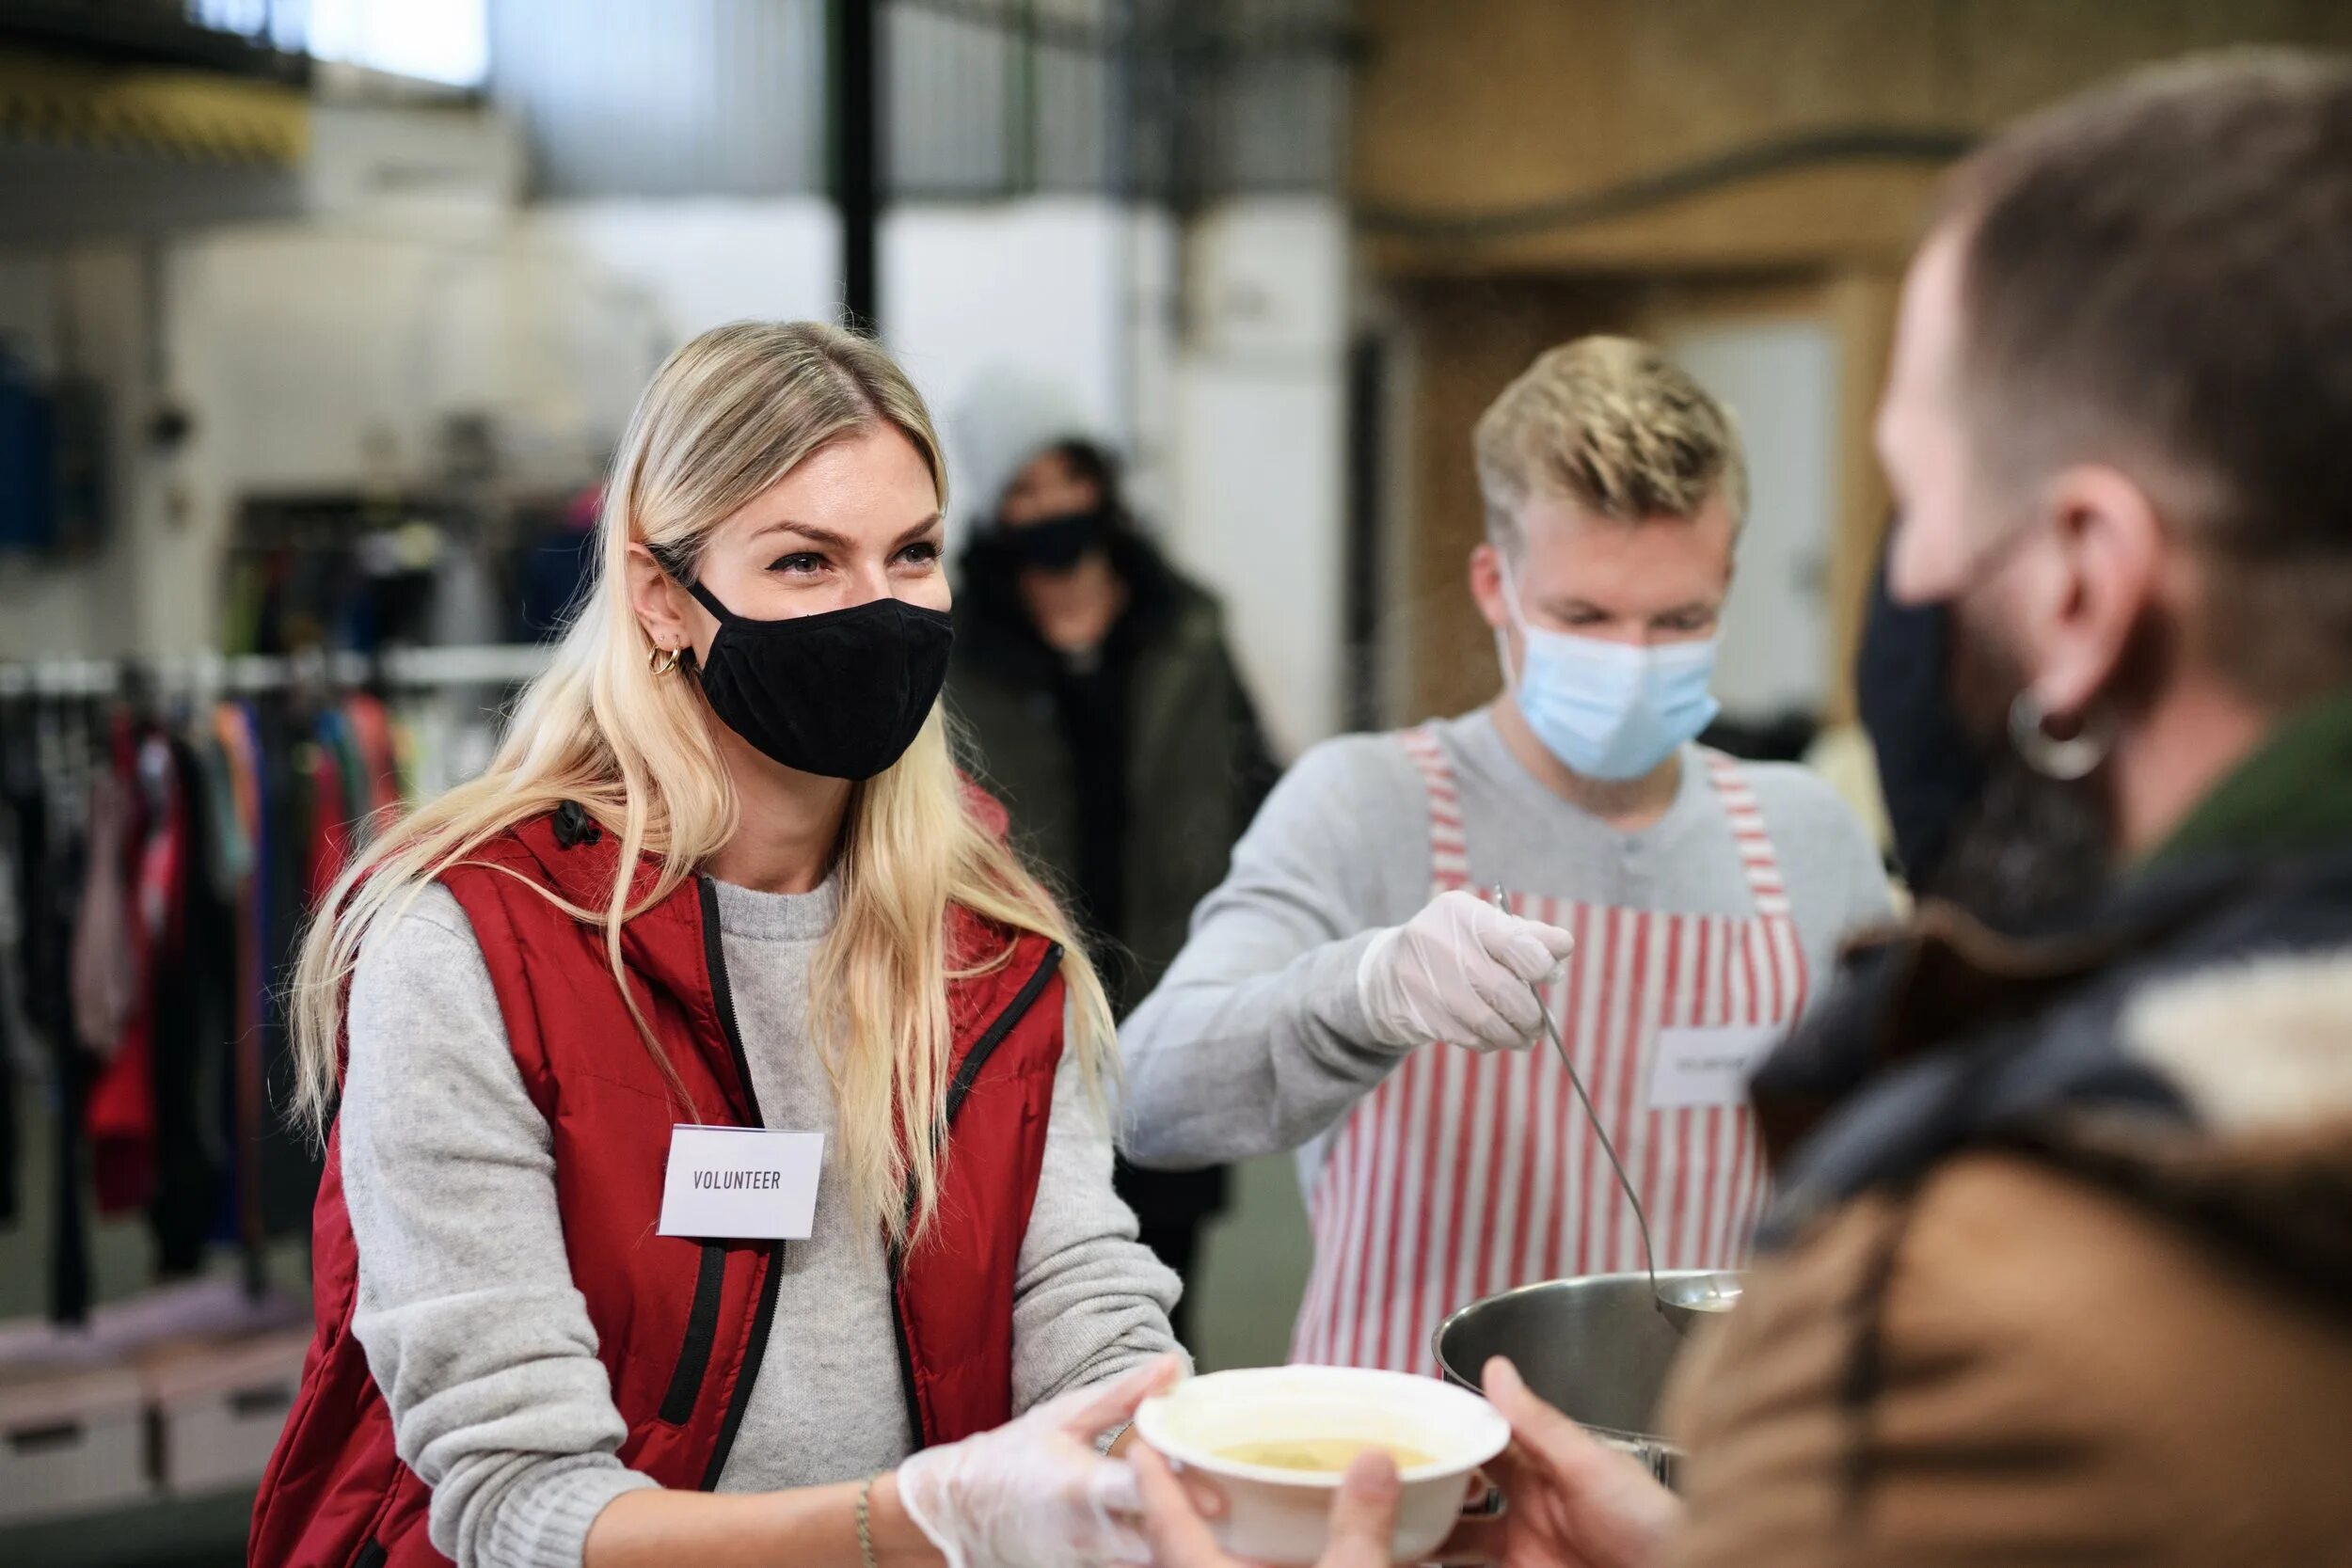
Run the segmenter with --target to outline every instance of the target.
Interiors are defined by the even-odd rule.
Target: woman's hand
[[[1130,1463],[1103,1456],[1095,1447],[1102,1434],[1130,1420],[1142,1402],[1183,1376],[1182,1360],[1165,1356],[1104,1385],[1072,1392],[1037,1408],[999,1430],[912,1456],[897,1472],[898,1497],[911,1518],[955,1568],[1091,1568],[1147,1560],[1149,1550],[1136,1527],[1141,1509]]]
[[[1393,1463],[1387,1454],[1375,1449],[1358,1456],[1344,1476],[1332,1508],[1329,1543],[1316,1568],[1390,1568],[1400,1481]],[[1192,1497],[1156,1452],[1139,1448],[1135,1461],[1153,1568],[1248,1568],[1217,1544],[1200,1513],[1201,1499]]]
[[[1529,1391],[1509,1360],[1498,1356],[1486,1364],[1483,1391],[1510,1422],[1515,1439],[1509,1451],[1487,1467],[1508,1503],[1502,1517],[1465,1524],[1442,1550],[1442,1559],[1450,1563],[1492,1563],[1503,1568],[1639,1568],[1656,1559],[1660,1547],[1682,1521],[1681,1503],[1633,1457],[1605,1446]]]

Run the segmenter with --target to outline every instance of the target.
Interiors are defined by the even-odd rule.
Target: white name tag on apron
[[[1655,1110],[1740,1106],[1746,1102],[1748,1081],[1763,1058],[1786,1033],[1779,1025],[1754,1026],[1664,1027],[1657,1033],[1650,1086],[1650,1107]]]
[[[674,1126],[668,1159],[663,1203],[658,1230],[660,1235],[710,1239],[805,1240],[811,1235],[825,1138],[819,1133],[728,1127]]]

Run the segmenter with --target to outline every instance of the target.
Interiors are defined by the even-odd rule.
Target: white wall
[[[1336,201],[1261,199],[1229,204],[1201,216],[1187,237],[1185,287],[1188,331],[1180,363],[1176,553],[1194,573],[1225,592],[1243,662],[1278,746],[1290,754],[1340,727],[1343,698],[1344,368],[1347,326],[1348,240],[1344,211]]]
[[[1738,576],[1724,619],[1715,690],[1728,716],[1756,719],[1817,710],[1831,683],[1826,568],[1834,524],[1836,477],[1837,349],[1829,324],[1805,319],[1714,324],[1669,334],[1661,346],[1731,409],[1739,424],[1749,469],[1750,514],[1739,546]]]
[[[1164,377],[1170,354],[1175,233],[1167,218],[1103,200],[1064,197],[984,205],[913,206],[892,212],[882,230],[881,302],[886,340],[930,402],[946,445],[960,528],[991,505],[1020,456],[1005,448],[1073,432],[1106,440],[1130,457],[1139,510],[1164,526],[1166,449],[1173,439],[1171,403],[1147,395],[1141,382],[1148,373]],[[1025,409],[1005,407],[1008,397],[1027,403]]]
[[[832,204],[817,197],[762,199],[710,198],[659,202],[641,199],[552,202],[527,209],[519,231],[571,258],[583,270],[607,274],[640,290],[656,310],[670,347],[709,327],[740,319],[834,319],[838,309],[838,221]]]
[[[528,172],[527,153],[518,127],[503,116],[469,108],[405,106],[329,100],[314,101],[310,113],[310,150],[302,169],[304,214],[344,215],[364,210],[380,215],[406,212],[470,213],[487,221],[501,218],[519,202]]]

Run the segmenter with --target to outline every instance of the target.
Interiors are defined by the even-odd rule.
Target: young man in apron
[[[1801,769],[1739,764],[1692,743],[1717,709],[1708,689],[1745,498],[1744,465],[1729,418],[1692,380],[1644,343],[1592,337],[1546,353],[1485,414],[1475,436],[1489,536],[1470,556],[1470,588],[1497,638],[1507,689],[1489,708],[1400,734],[1349,736],[1312,749],[1277,789],[1236,850],[1228,880],[1200,907],[1189,945],[1124,1030],[1131,1159],[1175,1168],[1297,1149],[1316,1249],[1293,1352],[1295,1359],[1432,1372],[1431,1335],[1448,1312],[1483,1295],[1544,1278],[1643,1266],[1639,1233],[1554,1051],[1539,1045],[1540,992],[1646,1206],[1661,1267],[1737,1267],[1764,1198],[1745,1072],[1819,990],[1845,937],[1891,912],[1877,852],[1829,786]]]

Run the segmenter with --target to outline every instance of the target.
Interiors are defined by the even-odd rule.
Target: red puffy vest
[[[772,1331],[781,1243],[694,1241],[656,1235],[675,1101],[630,1021],[605,956],[602,927],[578,924],[534,889],[548,888],[591,910],[605,907],[616,862],[611,840],[559,813],[504,833],[442,879],[463,906],[488,964],[514,1058],[552,1133],[557,1194],[573,1279],[583,1293],[627,1437],[618,1458],[673,1489],[710,1489],[720,1476]],[[909,1424],[924,1446],[956,1440],[1009,1419],[1015,1264],[1036,1194],[1063,1037],[1059,947],[951,911],[950,971],[987,967],[948,990],[955,1045],[948,1148],[934,1221],[918,1245],[892,1259]],[[260,1490],[247,1553],[256,1568],[363,1568],[446,1562],[426,1538],[428,1487],[396,1457],[389,1414],[351,1330],[358,1257],[342,1196],[339,1141],[331,1137],[314,1216],[314,1334],[300,1391]],[[641,1007],[707,1123],[761,1124],[728,990],[711,886],[697,877],[623,926],[623,964]]]

